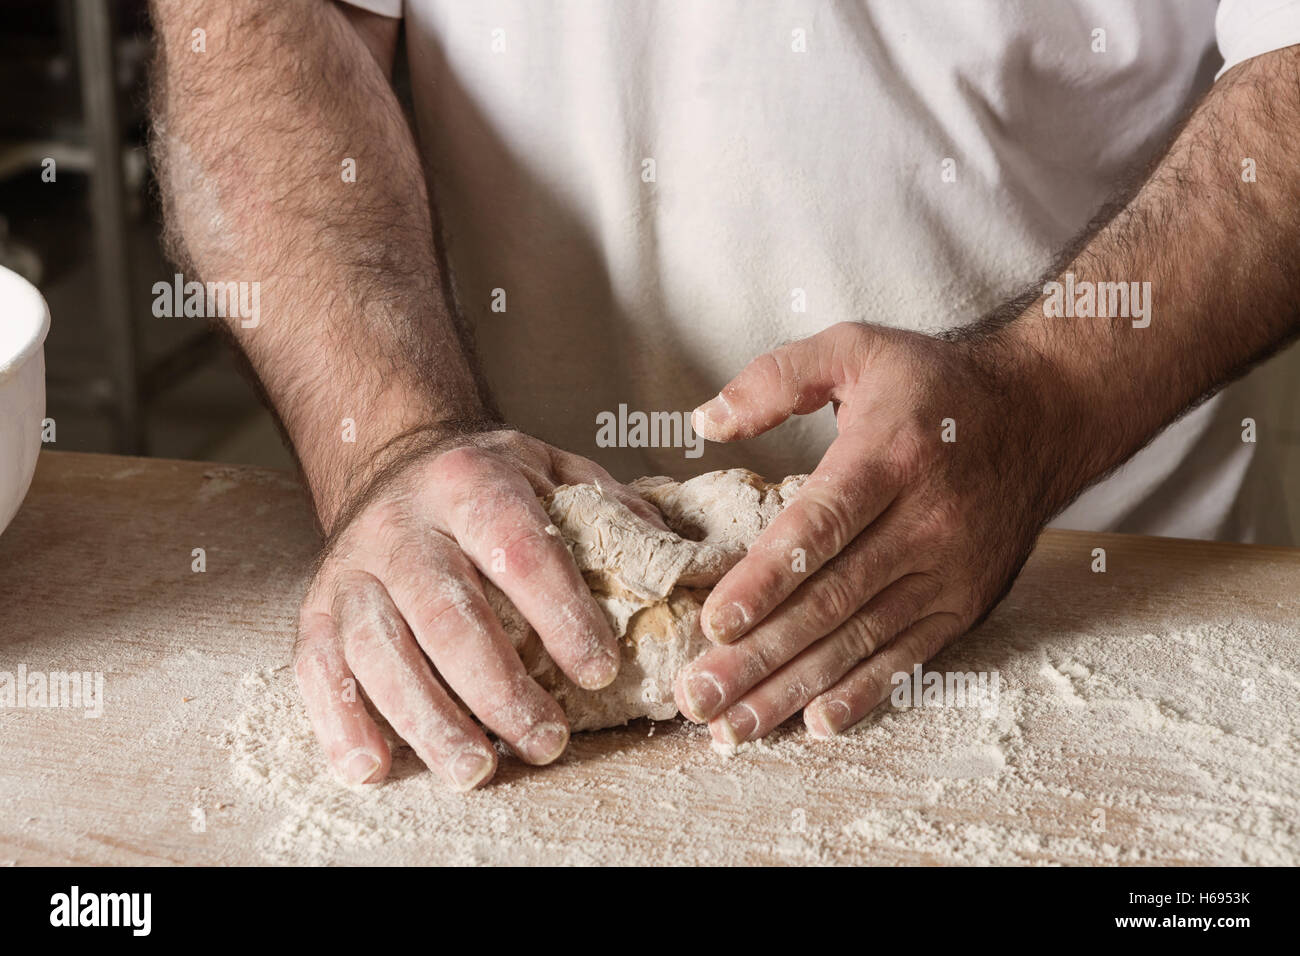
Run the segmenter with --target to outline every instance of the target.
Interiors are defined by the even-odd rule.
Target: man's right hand
[[[492,778],[497,753],[472,714],[530,764],[547,764],[563,753],[570,733],[561,707],[529,676],[485,598],[480,572],[504,592],[534,628],[556,664],[578,685],[592,690],[608,685],[618,673],[619,655],[616,640],[569,553],[537,499],[561,484],[596,481],[654,524],[662,524],[654,509],[594,463],[513,430],[446,435],[433,431],[415,436],[343,510],[301,609],[294,668],[316,734],[332,766],[347,784],[374,783],[387,776],[391,760],[388,746],[361,699],[358,683],[393,729],[432,768],[458,789],[469,790]]]
[[[158,49],[154,70],[154,148],[173,254],[192,279],[255,281],[265,320],[245,328],[238,316],[222,317],[289,435],[329,543],[301,612],[296,670],[316,732],[332,765],[350,783],[379,781],[390,769],[389,748],[362,701],[360,690],[428,765],[465,790],[491,777],[496,753],[470,712],[530,763],[553,761],[565,748],[569,729],[559,706],[530,679],[485,599],[480,572],[504,592],[533,626],[556,664],[581,687],[599,688],[614,679],[619,661],[614,637],[536,498],[562,483],[598,481],[653,522],[653,511],[591,462],[513,431],[455,428],[446,423],[493,422],[498,418],[469,346],[470,334],[447,295],[434,243],[424,164],[389,75],[399,31],[398,21],[322,0],[153,0],[150,7]],[[196,56],[191,48],[194,25],[202,24],[212,54]],[[362,172],[350,180],[339,172],[343,156]],[[344,420],[355,428],[354,441],[338,440]]]

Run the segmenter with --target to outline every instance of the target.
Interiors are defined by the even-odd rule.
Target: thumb
[[[695,409],[691,416],[694,430],[710,441],[726,442],[750,438],[769,430],[795,414],[808,414],[839,398],[846,353],[862,346],[864,326],[842,322],[810,337],[780,347],[755,358],[711,400]]]

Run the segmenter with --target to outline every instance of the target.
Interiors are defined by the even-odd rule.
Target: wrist
[[[458,436],[503,427],[499,418],[473,400],[456,407],[448,406],[433,407],[427,399],[408,398],[381,402],[362,413],[313,416],[310,421],[300,422],[296,428],[286,422],[320,525],[328,533],[339,523],[340,517],[384,475],[415,454],[452,441]]]
[[[1063,335],[1042,312],[1040,302],[1035,302],[1013,319],[994,328],[982,328],[963,342],[985,381],[994,382],[994,401],[999,405],[990,412],[1002,418],[1003,453],[1022,456],[1017,465],[1045,522],[1068,505],[1078,494],[1131,454],[1117,423],[1124,417],[1116,415],[1112,403],[1117,396],[1104,377],[1095,374],[1092,358],[1073,335]]]

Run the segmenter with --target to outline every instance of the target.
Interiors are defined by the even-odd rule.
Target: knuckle
[[[789,346],[784,346],[769,353],[777,379],[785,390],[789,391],[798,381],[798,376],[796,371],[795,356],[794,350]]]
[[[377,600],[383,595],[383,587],[380,581],[369,572],[356,568],[346,568],[339,571],[335,578],[334,595],[336,604],[342,603],[350,606],[350,602],[365,600]]]
[[[909,631],[906,637],[906,650],[910,659],[919,662],[928,661],[947,645],[960,632],[958,615],[943,613],[931,616]]]
[[[852,365],[859,364],[874,345],[877,339],[873,328],[865,323],[849,321],[842,321],[836,323],[827,329],[828,339],[836,356]]]
[[[784,357],[781,349],[767,352],[754,358],[749,367],[750,376],[759,382],[769,385],[778,385],[788,379],[790,371],[790,364],[788,359]]]
[[[450,510],[457,518],[452,522],[459,536],[469,535],[489,540],[510,540],[517,535],[519,529],[535,522],[533,508],[536,503],[534,497],[525,495],[507,482],[489,481],[455,497]]]
[[[920,536],[922,540],[933,545],[939,545],[950,540],[963,528],[964,520],[960,507],[954,500],[945,496],[928,503],[920,523]]]
[[[864,660],[872,655],[882,642],[884,626],[878,615],[871,613],[861,613],[855,615],[845,622],[840,640],[841,646],[853,663]]]
[[[350,628],[341,636],[345,657],[349,665],[355,667],[357,661],[367,662],[382,651],[387,642],[387,629],[365,623]]]
[[[368,572],[352,569],[339,573],[333,603],[333,611],[346,656],[350,661],[355,653],[364,653],[390,642],[395,638],[399,628],[399,621],[382,583]]]
[[[292,657],[295,673],[301,683],[305,676],[322,666],[327,654],[326,642],[333,636],[324,631],[322,622],[316,619],[325,617],[317,612],[301,616],[292,648]]]
[[[806,530],[809,545],[814,554],[828,556],[838,554],[848,543],[852,536],[848,520],[839,506],[823,497],[820,489],[813,489],[811,494],[806,486],[791,507],[797,507]]]
[[[398,550],[407,538],[410,520],[406,509],[394,499],[382,499],[374,503],[348,528],[344,538],[340,540],[338,555],[345,561],[347,554],[358,549],[372,548],[380,553],[386,554]]]
[[[462,446],[442,453],[435,458],[431,466],[431,475],[434,481],[454,484],[479,479],[490,466],[494,458],[491,453],[474,446]]]
[[[869,327],[863,323],[847,320],[843,320],[835,323],[827,329],[828,334],[836,339],[851,343],[862,342],[869,334]]]
[[[455,579],[445,581],[427,598],[416,606],[412,612],[413,624],[417,634],[432,635],[439,633],[460,633],[466,630],[465,625],[476,620],[476,602],[472,588]]]
[[[366,668],[367,664],[377,661],[384,648],[384,634],[376,628],[362,626],[347,631],[342,637],[342,641],[345,659],[349,666],[360,675]]]
[[[530,525],[524,528],[513,527],[503,532],[498,547],[504,575],[521,580],[529,580],[561,557],[561,549],[567,551],[560,538]]]
[[[826,576],[820,584],[820,592],[818,604],[825,612],[824,624],[832,627],[850,617],[859,605],[858,597],[851,583],[841,576]]]
[[[725,593],[738,596],[746,593],[753,598],[749,600],[742,598],[738,601],[751,613],[762,614],[774,607],[793,590],[810,577],[807,571],[794,571],[783,544],[767,544],[751,547],[745,559],[745,567],[747,582],[742,588],[733,587]]]

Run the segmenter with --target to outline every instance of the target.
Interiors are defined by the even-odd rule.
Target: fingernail
[[[580,686],[589,690],[597,690],[608,686],[617,677],[619,661],[617,656],[603,653],[599,653],[589,658],[578,665],[577,672]]]
[[[724,700],[724,690],[719,681],[710,672],[699,672],[688,677],[684,684],[684,696],[689,712],[687,716],[697,722],[703,722],[713,717]]]
[[[345,783],[349,785],[358,785],[369,783],[381,765],[381,761],[376,758],[371,752],[363,748],[357,748],[344,757],[340,773]]]
[[[692,425],[695,430],[707,436],[709,431],[727,424],[732,416],[732,410],[730,404],[724,396],[720,394],[711,400],[695,409],[692,415]],[[699,427],[702,421],[705,428]]]
[[[845,702],[838,700],[832,700],[808,709],[806,724],[813,735],[820,738],[826,738],[840,734],[851,719],[851,710]]]
[[[449,773],[457,789],[464,791],[472,790],[493,772],[493,759],[479,750],[470,749],[462,752],[449,766]]]
[[[739,604],[731,603],[724,606],[713,612],[705,622],[704,627],[707,637],[716,643],[728,643],[740,634],[749,621],[749,616]]]
[[[558,758],[566,748],[569,738],[568,728],[559,723],[549,722],[537,725],[519,741],[517,749],[528,762],[538,765],[547,764]]]
[[[739,703],[726,712],[723,716],[717,719],[718,726],[727,742],[734,746],[746,742],[757,729],[759,721],[757,713],[749,704]]]

